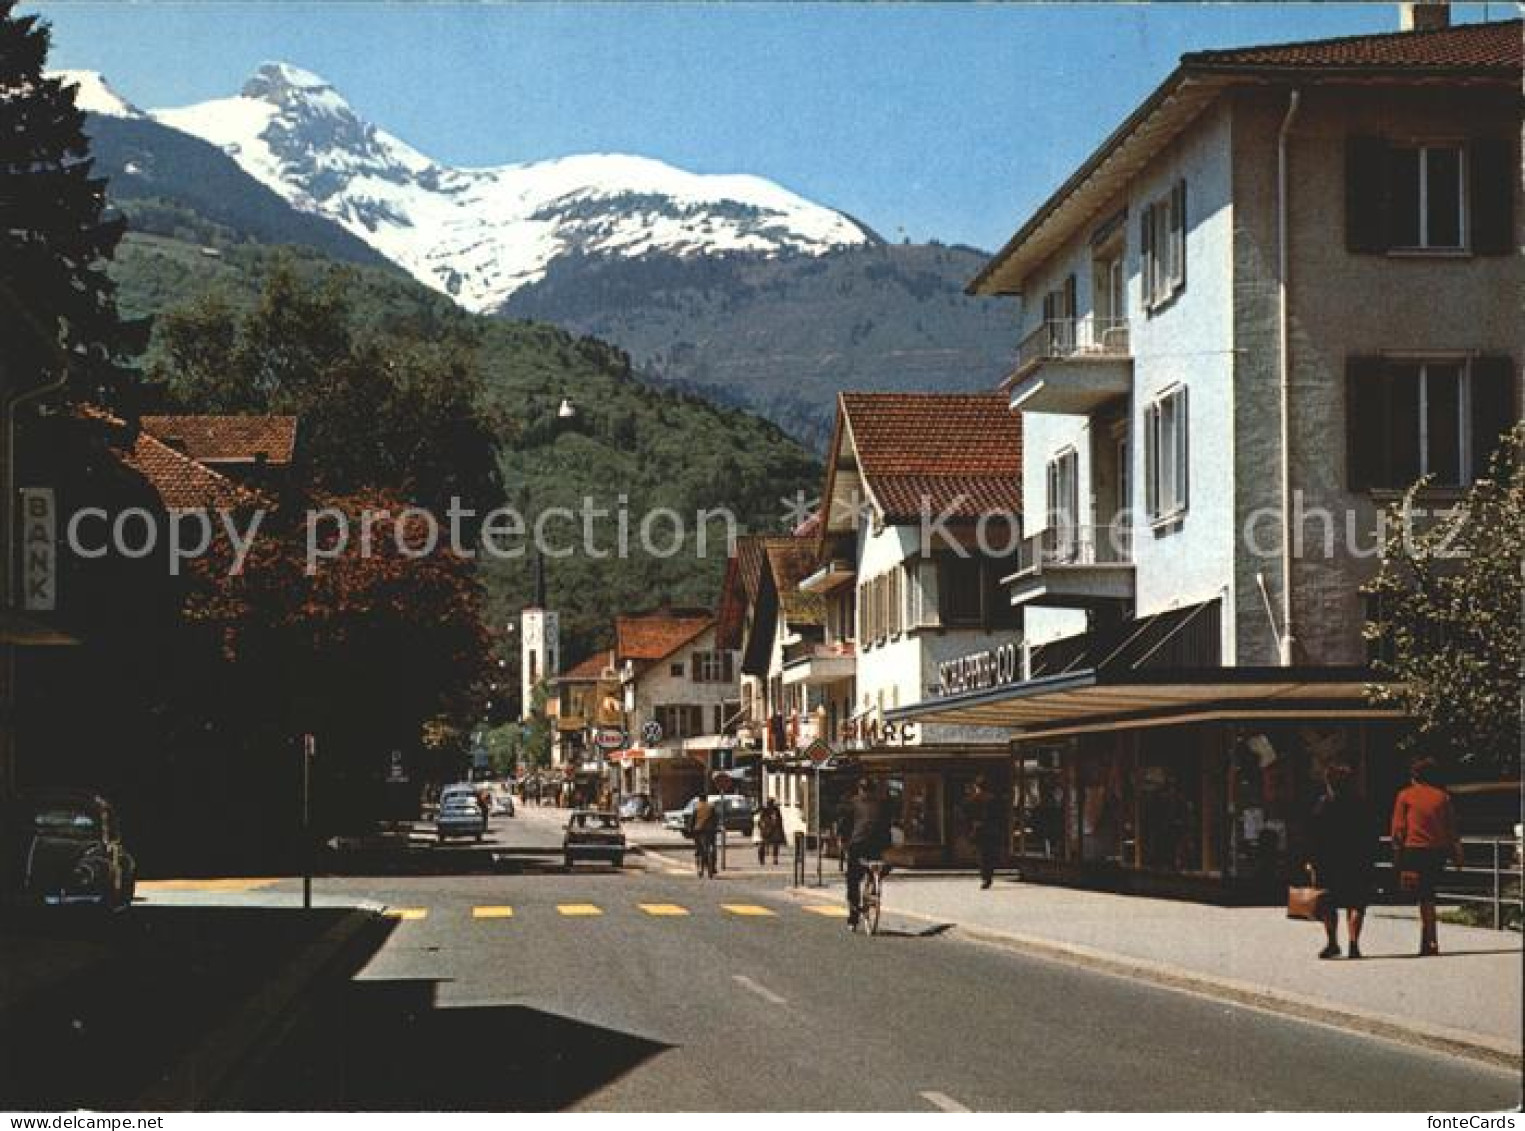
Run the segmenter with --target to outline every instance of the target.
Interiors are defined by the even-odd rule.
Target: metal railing
[[[1119,522],[1100,526],[1054,525],[1023,540],[1018,546],[1016,576],[1040,571],[1054,566],[1126,565],[1132,563],[1132,526],[1127,523]]]
[[[1129,329],[1126,319],[1104,319],[1086,315],[1082,318],[1049,319],[1044,321],[1021,341],[1018,347],[1016,364],[1011,377],[1019,377],[1041,361],[1088,355],[1126,357],[1130,352]]]
[[[1491,907],[1492,929],[1504,929],[1504,908],[1513,906],[1525,912],[1521,889],[1522,870],[1520,842],[1512,836],[1462,837],[1464,867],[1458,868],[1451,863],[1442,874],[1437,889],[1437,902],[1444,904],[1471,904]],[[1379,885],[1382,890],[1397,892],[1400,885],[1392,863],[1391,841],[1383,839],[1388,851],[1385,859],[1378,863]]]

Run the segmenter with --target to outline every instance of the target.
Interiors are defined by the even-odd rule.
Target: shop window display
[[[1288,876],[1295,862],[1305,856],[1308,817],[1321,791],[1325,768],[1336,762],[1360,768],[1358,733],[1352,728],[1300,726],[1241,731],[1236,737],[1232,760],[1233,771],[1232,860],[1236,875],[1272,883]]]
[[[1016,759],[1016,811],[1013,825],[1014,851],[1019,856],[1058,861],[1067,859],[1065,829],[1066,794],[1059,750],[1032,750],[1020,752]]]
[[[940,774],[913,774],[904,776],[900,804],[891,799],[891,812],[900,812],[906,845],[937,845],[943,843],[943,811],[942,778]]]

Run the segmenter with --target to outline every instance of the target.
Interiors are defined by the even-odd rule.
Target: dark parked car
[[[627,845],[618,814],[606,811],[580,810],[571,814],[565,829],[563,849],[565,865],[569,868],[579,859],[606,861],[617,867],[622,866]]]
[[[115,911],[131,906],[136,882],[136,864],[122,843],[117,815],[107,800],[86,790],[44,789],[25,791],[14,800],[4,823],[11,842],[6,847],[13,853],[5,898],[24,907],[84,907]]]

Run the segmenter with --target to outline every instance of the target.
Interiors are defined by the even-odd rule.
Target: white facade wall
[[[629,735],[632,743],[639,744],[643,724],[654,718],[657,706],[678,705],[698,705],[704,709],[704,733],[714,733],[715,708],[737,700],[739,690],[734,682],[696,683],[691,677],[692,667],[691,658],[694,653],[715,650],[716,630],[712,627],[666,657],[637,667],[633,678],[624,683],[624,700],[629,723]],[[681,677],[672,675],[669,668],[680,663],[684,672]],[[739,659],[733,651],[733,664],[739,665]],[[671,737],[664,736],[664,744]]]
[[[1224,598],[1224,656],[1232,656],[1235,529],[1233,482],[1232,115],[1225,105],[1205,113],[1057,255],[1026,283],[1022,336],[1037,328],[1042,319],[1042,294],[1061,285],[1068,273],[1077,275],[1078,317],[1092,313],[1091,231],[1124,206],[1126,297],[1134,369],[1133,390],[1127,408],[1137,616]],[[1153,531],[1145,512],[1144,414],[1152,399],[1178,383],[1188,388],[1189,445],[1189,507],[1180,521]],[[1082,498],[1080,524],[1103,524],[1109,516],[1097,516],[1091,495],[1093,422],[1086,417],[1027,412],[1024,416],[1024,507],[1030,534],[1041,528],[1046,516],[1046,470],[1049,460],[1066,446],[1077,450]],[[1140,216],[1183,177],[1187,185],[1186,282],[1184,290],[1152,313],[1145,312],[1141,282]],[[1034,645],[1085,630],[1085,617],[1076,610],[1028,608],[1025,638]]]

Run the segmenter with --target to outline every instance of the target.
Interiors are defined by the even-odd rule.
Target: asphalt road
[[[267,1106],[373,1110],[1267,1110],[1491,1110],[1518,1105],[1519,1078],[1479,1065],[975,944],[886,914],[887,936],[852,937],[828,899],[800,902],[787,894],[784,869],[702,881],[657,859],[638,860],[620,871],[594,866],[561,872],[556,831],[545,813],[494,822],[509,867],[489,873],[324,880],[324,892],[383,901],[398,915],[392,934],[354,980],[323,1002],[303,1048],[261,1085]]]

